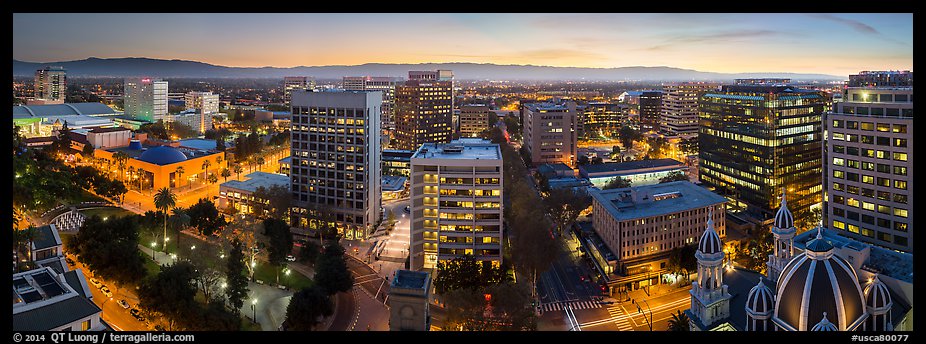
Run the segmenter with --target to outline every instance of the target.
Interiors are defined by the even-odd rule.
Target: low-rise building
[[[124,178],[127,187],[131,189],[150,190],[156,191],[163,187],[175,188],[189,185],[196,180],[208,179],[208,174],[218,174],[227,164],[224,152],[215,150],[213,140],[212,149],[201,149],[184,146],[179,142],[158,142],[148,139],[144,145],[140,140],[131,140],[129,146],[95,150],[94,155],[104,163],[114,167],[110,170],[115,174],[118,170],[118,163],[115,158],[116,154],[121,152],[127,156],[126,165],[122,170],[125,174]],[[204,166],[205,160],[209,162],[209,166]],[[208,171],[204,176],[204,167]]]
[[[220,184],[217,208],[223,210],[233,207],[237,212],[247,214],[253,214],[255,203],[260,202],[264,204],[269,204],[269,200],[256,198],[253,194],[258,188],[262,187],[266,189],[276,186],[282,187],[288,189],[290,180],[287,175],[263,172],[258,171],[245,176],[249,179],[243,181],[233,180]]]
[[[89,289],[82,275],[78,270],[60,274],[50,267],[43,267],[37,269],[13,274],[12,278],[13,286],[12,325],[13,331],[103,331],[106,327],[100,319],[102,309],[89,299]]]
[[[382,169],[384,175],[388,175],[409,176],[410,168],[410,161],[415,151],[384,149],[382,152],[381,158],[383,166]]]
[[[616,259],[613,267],[599,267],[606,273],[605,278],[612,291],[623,292],[651,285],[663,283],[663,275],[669,273],[666,267],[670,252],[675,248],[696,243],[697,238],[706,226],[709,219],[713,219],[715,229],[721,237],[725,236],[724,207],[726,199],[685,180],[654,185],[606,190],[588,189],[592,199],[592,221],[594,230]]]
[[[567,177],[575,177],[575,170],[567,165],[563,163],[552,163],[548,164],[543,164],[538,166],[537,170],[544,178],[551,179]]]
[[[495,116],[489,109],[488,106],[480,104],[476,104],[474,105],[465,105],[460,107],[459,127],[460,137],[478,137],[481,133],[489,128],[489,116]]]
[[[390,312],[389,325],[391,331],[429,331],[431,320],[429,309],[431,284],[430,273],[406,270],[398,270],[391,282],[388,301]]]
[[[641,186],[658,184],[661,178],[666,177],[669,173],[676,172],[680,172],[685,173],[688,168],[684,163],[671,159],[655,159],[651,160],[640,160],[618,163],[613,162],[607,163],[579,165],[579,172],[580,177],[589,179],[596,187],[602,188],[615,177],[620,177],[629,180],[632,186]]]
[[[393,176],[383,175],[382,178],[382,191],[384,200],[401,198],[405,194],[407,183],[408,178],[400,176]]]

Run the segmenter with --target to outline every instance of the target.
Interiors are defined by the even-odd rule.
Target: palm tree
[[[213,184],[217,182],[218,178],[214,174],[210,174],[208,178],[207,179],[210,184]]]
[[[93,146],[92,145],[88,143],[89,144],[85,144],[82,151],[83,155],[88,162],[92,163],[94,159],[94,154],[95,150]]]
[[[262,166],[265,162],[265,161],[264,157],[261,156],[256,159],[256,161],[259,166],[259,171],[261,170]]]
[[[116,162],[119,167],[120,175],[120,180],[124,180],[124,169],[128,159],[129,158],[127,154],[123,152],[117,152],[113,154],[113,158]]]
[[[227,168],[223,168],[221,172],[221,175],[227,183],[227,177],[231,176],[231,171],[226,167]]]
[[[233,168],[235,173],[237,174],[236,178],[240,178],[240,173],[243,172],[243,168],[242,168],[241,164],[236,163]]]
[[[128,170],[130,177],[134,177],[136,172],[136,171],[135,167],[129,165]],[[130,184],[128,184],[130,187],[133,186],[132,182],[136,179],[134,178],[130,178]]]
[[[156,208],[164,213],[164,250],[166,254],[167,234],[167,220],[168,210],[174,207],[176,203],[176,196],[172,193],[168,187],[163,187],[155,194],[154,201]]]
[[[205,181],[207,177],[207,173],[208,169],[211,165],[211,163],[209,160],[205,160],[202,165],[203,173],[204,173],[203,180],[204,181]]]
[[[182,247],[180,242],[181,236],[181,230],[190,224],[191,217],[187,214],[185,209],[181,208],[172,208],[172,214],[169,221],[171,222],[172,226],[177,229],[177,246],[178,248]]]
[[[678,310],[674,315],[673,313],[670,319],[669,318],[668,325],[669,331],[690,331],[689,324],[689,318],[686,313],[682,313]]]
[[[21,230],[16,230],[14,227],[13,240],[13,248],[18,251],[16,263],[17,271],[20,270],[22,260],[19,254],[25,253],[28,257],[28,261],[32,262],[34,258],[31,250],[33,242],[41,236],[41,233],[31,223],[28,227]]]
[[[178,166],[174,173],[178,175],[177,180],[179,182],[182,178],[182,176],[185,172],[185,170],[183,166]],[[175,183],[178,184],[180,184],[179,183]]]

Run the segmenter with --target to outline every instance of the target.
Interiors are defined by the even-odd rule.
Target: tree
[[[610,158],[613,160],[619,160],[620,158],[621,149],[620,146],[614,145],[612,147],[612,151],[610,155]]]
[[[675,314],[672,315],[668,322],[668,327],[669,331],[690,331],[689,324],[689,319],[687,314],[683,313],[678,309]]]
[[[79,257],[77,259],[97,274],[122,286],[131,285],[142,279],[146,274],[143,257],[138,249],[139,239],[139,229],[137,216],[126,216],[103,220],[99,216],[95,215],[86,219],[73,239],[68,242],[70,251]]]
[[[397,221],[396,222],[396,217],[394,212],[393,211],[389,211],[389,215],[387,217],[387,226],[390,230],[393,229]]]
[[[30,263],[34,263],[34,257],[32,257],[32,251],[31,249],[34,241],[43,237],[42,233],[36,228],[31,223],[28,227],[20,230],[14,229],[13,242],[14,249],[18,249],[20,255],[24,253],[27,256]],[[18,255],[16,261],[18,272],[20,269],[21,259]]]
[[[678,145],[679,150],[688,155],[697,154],[699,149],[698,142],[698,138],[692,138],[690,139],[681,139]]]
[[[595,156],[597,157],[592,158],[590,162],[590,164],[602,164],[604,159],[599,156]]]
[[[643,136],[640,132],[630,127],[625,125],[619,131],[619,139],[621,143],[624,148],[624,150],[628,150],[632,148],[633,142],[638,140]]]
[[[168,330],[174,330],[174,326],[178,321],[182,323],[193,315],[196,308],[195,297],[197,290],[194,285],[194,281],[196,274],[194,266],[188,261],[179,261],[171,265],[161,266],[161,271],[155,276],[149,278],[140,287],[138,292],[141,307],[164,315],[168,321]]]
[[[233,165],[234,172],[238,175],[237,176],[236,178],[240,178],[240,174],[243,170],[241,164],[237,163]]]
[[[164,234],[163,238],[165,238],[164,243],[164,251],[166,254],[167,236],[167,222],[168,210],[174,207],[176,203],[176,196],[171,192],[169,188],[163,187],[156,193],[154,199],[154,203],[157,209],[164,213]]]
[[[224,180],[222,181],[227,182],[227,178],[231,176],[231,171],[229,170],[230,169],[226,167],[222,169],[221,174]]]
[[[447,261],[439,261],[437,265],[437,275],[434,281],[435,288],[437,293],[442,295],[455,290],[465,288],[479,288],[485,286],[486,281],[481,280],[480,266],[472,255],[466,255]]]
[[[200,198],[197,203],[192,206],[186,211],[190,218],[190,225],[196,228],[199,233],[205,236],[209,236],[218,231],[227,224],[224,217],[220,215],[218,210],[213,202],[206,198]]]
[[[591,197],[587,195],[578,193],[569,188],[565,188],[550,191],[543,203],[548,213],[554,221],[556,232],[559,235],[563,235],[574,222],[580,213],[591,205]]]
[[[268,218],[263,221],[265,234],[268,238],[269,243],[268,250],[268,259],[269,263],[280,268],[284,265],[286,256],[292,252],[293,242],[293,237],[288,224],[284,221],[273,218]],[[279,268],[277,271],[277,284],[279,284]]]
[[[265,160],[263,156],[259,156],[261,157],[257,157],[256,162],[258,164],[259,168],[258,170],[260,171],[262,170],[262,166],[265,162]]]
[[[91,144],[87,143],[89,144],[85,144],[82,150],[83,155],[87,161],[92,162],[94,159],[95,148]]]
[[[298,260],[303,263],[309,263],[314,264],[319,254],[320,248],[318,244],[313,241],[306,241],[300,249],[299,251]]]
[[[207,179],[207,181],[211,184],[215,184],[218,180],[217,176],[214,174],[210,174]]]
[[[178,166],[175,171],[176,176],[177,174],[177,178],[175,184],[175,185],[179,185],[181,180],[182,180],[182,176],[185,172],[185,170],[183,166]]]
[[[208,160],[204,160],[202,164],[203,174],[203,180],[205,181],[207,177],[208,169],[211,165],[211,161],[207,159]]]
[[[344,292],[348,291],[352,288],[354,280],[347,267],[344,255],[344,249],[336,242],[331,241],[326,245],[323,253],[318,259],[316,263],[315,278],[317,285],[325,290],[328,295],[332,295],[338,292]]]
[[[624,188],[629,188],[632,184],[630,180],[620,177],[615,177],[608,181],[608,182],[602,189],[604,190]]]
[[[118,197],[121,205],[124,201],[124,196],[128,191],[128,190],[124,183],[120,181],[113,181],[107,189],[110,196],[114,197]]]
[[[659,183],[666,183],[676,181],[688,181],[689,179],[687,175],[680,171],[673,171],[669,173],[665,176],[661,178],[660,177]]]
[[[586,165],[590,164],[590,160],[588,156],[583,154],[581,155],[579,155],[577,159],[577,164],[580,165]]]
[[[256,220],[253,216],[247,215],[242,215],[242,217],[228,224],[223,231],[221,237],[230,242],[236,240],[241,243],[246,256],[248,260],[246,264],[251,278],[253,278],[257,257],[260,253],[267,239],[264,235],[263,222]]]
[[[259,217],[263,218],[265,211],[270,217],[279,219],[286,218],[289,211],[290,204],[292,199],[292,194],[287,186],[277,185],[273,185],[268,188],[261,186],[256,189],[251,195],[258,200],[267,200],[266,204],[259,202],[254,202],[254,213]]]
[[[662,137],[651,137],[646,140],[649,145],[650,149],[646,156],[652,159],[658,159],[664,155],[664,150],[668,147],[668,143],[666,139]]]
[[[120,181],[124,179],[124,169],[126,164],[129,157],[126,153],[120,151],[113,154],[113,158],[116,162],[119,168],[120,174],[119,172],[120,177]]]
[[[319,318],[326,317],[332,315],[334,310],[332,302],[328,293],[322,288],[318,286],[313,286],[304,289],[294,294],[287,307],[286,316],[283,324],[283,328],[288,331],[312,331],[321,322]]]
[[[237,314],[243,305],[244,300],[247,296],[249,291],[248,289],[247,278],[244,274],[245,264],[242,243],[237,240],[233,240],[226,264],[226,280],[225,295],[232,310]]]

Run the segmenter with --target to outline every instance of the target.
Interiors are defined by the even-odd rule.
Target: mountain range
[[[319,79],[339,79],[344,76],[382,76],[407,77],[408,71],[446,69],[453,70],[455,79],[462,80],[557,80],[618,81],[730,81],[737,78],[783,77],[806,81],[827,81],[842,80],[846,77],[829,75],[776,72],[726,73],[707,72],[663,66],[649,67],[640,66],[607,68],[563,67],[524,65],[503,65],[484,63],[442,63],[396,64],[369,63],[357,65],[278,67],[229,67],[194,61],[141,58],[98,58],[93,57],[82,60],[53,62],[29,62],[13,59],[13,76],[33,76],[36,70],[48,66],[63,66],[67,71],[67,75],[73,77],[121,77],[144,76],[168,78],[280,78],[286,76],[310,76]]]

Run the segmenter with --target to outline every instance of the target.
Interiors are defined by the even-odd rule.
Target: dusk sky
[[[913,69],[913,14],[423,14],[71,14],[13,14],[13,59],[32,62],[68,61],[89,58],[140,57],[191,60],[233,67],[353,65],[371,63],[463,62],[587,67],[668,66],[714,72],[783,72],[816,73],[843,76],[863,70]]]

